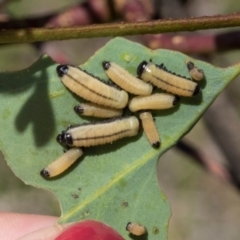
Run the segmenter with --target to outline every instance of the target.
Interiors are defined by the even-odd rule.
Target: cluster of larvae
[[[174,107],[179,101],[179,96],[190,97],[198,94],[200,90],[199,85],[195,82],[204,78],[204,73],[191,62],[187,62],[187,66],[190,74],[194,81],[170,72],[163,64],[157,65],[151,62],[142,61],[139,65],[137,71],[138,78],[132,75],[124,69],[115,63],[104,61],[102,64],[106,74],[112,81],[115,85],[107,83],[79,68],[69,65],[58,65],[57,72],[62,82],[68,89],[89,102],[80,104],[74,108],[77,113],[87,116],[92,116],[107,119],[100,122],[88,123],[78,125],[70,126],[57,136],[57,142],[71,148],[59,158],[41,171],[41,175],[46,178],[54,177],[65,171],[69,167],[83,154],[81,147],[87,147],[111,143],[116,140],[137,135],[139,128],[139,119],[135,116],[131,116],[123,117],[123,109],[128,107],[131,112],[139,112],[139,116],[146,136],[151,145],[155,148],[160,148],[160,138],[152,116],[151,110],[160,110]],[[154,86],[169,93],[152,93]],[[136,96],[129,99],[129,94]]]

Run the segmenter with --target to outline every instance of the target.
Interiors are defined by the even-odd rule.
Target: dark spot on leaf
[[[126,201],[123,201],[121,204],[123,208],[127,208],[129,205],[130,204]]]
[[[158,228],[154,226],[152,229],[152,233],[156,235],[159,233],[159,229]]]
[[[80,198],[79,197],[79,195],[75,194],[71,194],[74,199]]]

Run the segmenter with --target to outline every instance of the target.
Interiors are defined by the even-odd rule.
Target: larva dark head
[[[56,70],[59,77],[63,77],[67,72],[68,70],[68,66],[66,65],[60,65],[58,66],[57,66]]]
[[[68,145],[72,145],[73,143],[72,136],[68,133],[66,133],[64,137],[66,145],[67,144]]]
[[[129,226],[133,223],[129,222],[128,222],[126,226],[126,230],[129,231]]]
[[[80,105],[78,105],[74,107],[74,111],[77,113],[82,114],[84,113],[84,110],[82,106]]]
[[[50,176],[49,171],[45,169],[43,169],[40,173],[40,175],[44,178],[49,178]]]
[[[193,62],[189,61],[187,63],[187,67],[189,71],[193,69],[195,66]]]
[[[160,143],[161,142],[157,141],[153,143],[152,146],[153,148],[158,149],[160,147]]]
[[[144,61],[140,63],[137,70],[137,76],[140,78],[148,63],[146,62],[148,61]]]
[[[176,95],[175,94],[173,102],[173,106],[177,105],[179,103],[180,99],[180,97]]]
[[[111,66],[111,63],[107,61],[103,61],[102,63],[103,69],[107,71]]]
[[[65,132],[63,131],[62,133],[58,135],[56,139],[58,143],[59,142],[61,144],[65,144],[65,140],[64,135],[65,137]]]
[[[204,75],[204,71],[201,69],[197,68],[197,71],[202,74]]]
[[[62,133],[58,135],[56,139],[60,144],[71,145],[73,144],[72,137],[69,133],[66,133],[66,131],[62,131]]]
[[[198,86],[197,84],[193,93],[193,96],[197,95],[198,93],[199,95],[200,89],[199,84]]]

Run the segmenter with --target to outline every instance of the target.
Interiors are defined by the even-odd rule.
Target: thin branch
[[[166,20],[161,20],[145,22],[123,23],[108,24],[104,24],[85,26],[73,28],[57,28],[49,29],[45,28],[33,29],[5,30],[0,31],[0,43],[9,43],[32,42],[42,41],[63,40],[81,38],[106,37],[111,36],[120,36],[142,34],[154,34],[168,32],[187,31],[191,31],[207,29],[220,28],[235,27],[240,26],[240,14],[238,13],[236,14],[226,15],[224,16],[220,15],[214,16],[173,20],[170,19]]]

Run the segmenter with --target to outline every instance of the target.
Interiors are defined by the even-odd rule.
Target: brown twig
[[[9,43],[32,42],[40,41],[63,40],[81,38],[103,37],[112,36],[121,36],[141,34],[151,34],[167,32],[184,31],[191,31],[203,29],[221,28],[232,27],[240,26],[240,14],[238,14],[211,16],[207,17],[203,17],[173,20],[169,19],[145,22],[125,23],[105,24],[78,27],[74,28],[68,28],[46,29],[48,28],[35,29],[3,30],[0,33],[0,43]]]

